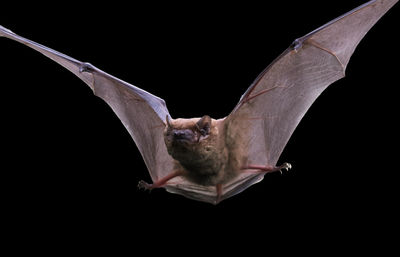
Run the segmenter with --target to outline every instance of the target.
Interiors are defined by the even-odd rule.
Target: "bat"
[[[242,96],[239,102],[230,114],[221,119],[213,119],[207,115],[199,118],[185,119],[173,119],[169,113],[164,100],[107,73],[88,63],[82,62],[42,45],[20,36],[0,25],[0,36],[14,40],[34,49],[66,68],[86,83],[93,91],[95,95],[103,99],[112,108],[134,140],[148,169],[152,182],[139,181],[138,186],[144,189],[164,188],[169,192],[179,194],[191,199],[216,204],[243,191],[252,185],[262,180],[265,174],[292,168],[288,162],[277,166],[278,159],[293,132],[308,109],[315,100],[330,84],[343,77],[350,58],[358,44],[371,27],[398,1],[396,0],[377,0],[368,2],[297,39],[259,75]]]

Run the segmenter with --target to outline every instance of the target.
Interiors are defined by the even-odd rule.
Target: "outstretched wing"
[[[310,106],[321,93],[325,89],[332,83],[345,76],[345,70],[351,56],[359,42],[373,25],[395,4],[398,0],[374,0],[367,3],[337,18],[323,26],[298,39],[263,71],[245,93],[233,111],[225,120],[229,133],[242,142],[241,147],[248,147],[248,163],[260,165],[275,165],[280,155],[294,130]],[[235,190],[242,190],[249,186],[248,183]],[[254,180],[254,176],[248,177]]]
[[[1,26],[0,27],[0,36],[14,40],[30,47],[53,60],[73,73],[81,79],[93,90],[95,95],[105,100],[117,115],[132,137],[141,153],[153,181],[154,181],[168,174],[173,169],[173,163],[172,159],[167,152],[163,137],[163,131],[165,127],[165,119],[169,114],[165,102],[161,99],[141,89],[119,79],[114,77],[87,63],[82,62],[25,38],[24,38]]]

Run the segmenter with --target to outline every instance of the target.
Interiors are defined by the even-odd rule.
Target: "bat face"
[[[219,121],[213,120],[208,116],[203,116],[202,118],[186,119],[177,119],[173,121],[167,120],[167,125],[164,132],[164,139],[168,152],[176,162],[176,169],[183,170],[188,180],[194,181],[199,184],[208,185],[215,185],[216,181],[221,177],[223,167],[227,162],[227,152],[224,146],[224,141],[220,134]]]
[[[205,116],[194,123],[193,120],[188,121],[184,121],[181,119],[177,122],[177,125],[172,125],[167,117],[167,125],[164,137],[165,137],[166,145],[174,148],[180,148],[184,149],[189,147],[195,144],[197,144],[209,137],[211,125],[211,119],[209,116]]]
[[[175,159],[184,163],[188,160],[194,158],[197,154],[201,152],[205,149],[205,145],[209,145],[211,137],[210,138],[211,130],[211,119],[209,116],[205,116],[200,119],[178,119],[171,122],[167,117],[167,125],[164,132],[164,137],[165,143],[167,147],[168,153]]]

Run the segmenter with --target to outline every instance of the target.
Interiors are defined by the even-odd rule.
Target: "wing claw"
[[[85,62],[86,63],[82,63],[79,68],[79,72],[81,73],[86,72],[90,72],[90,73],[94,71],[94,66],[89,63]]]

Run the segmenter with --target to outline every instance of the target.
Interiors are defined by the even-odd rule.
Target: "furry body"
[[[191,119],[177,119],[171,121],[171,129],[168,125],[164,132],[164,137],[168,152],[175,159],[175,169],[183,171],[183,177],[194,183],[206,186],[214,186],[218,184],[223,184],[235,177],[240,169],[240,162],[236,161],[241,158],[238,155],[238,151],[230,147],[233,140],[227,137],[226,129],[222,119],[217,120],[211,119],[211,125],[209,134],[205,136],[199,135],[199,138],[195,138],[193,142],[181,142],[173,139],[171,135],[173,129],[175,131],[191,130],[195,132],[196,124],[201,118],[193,118]]]

